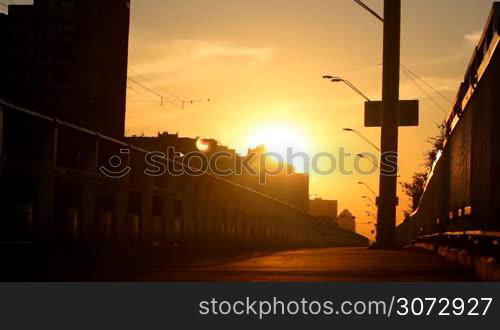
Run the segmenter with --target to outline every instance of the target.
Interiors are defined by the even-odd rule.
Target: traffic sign
[[[401,100],[399,103],[399,127],[406,127],[419,126],[419,100]],[[382,101],[369,101],[365,103],[365,127],[381,127],[382,107]]]

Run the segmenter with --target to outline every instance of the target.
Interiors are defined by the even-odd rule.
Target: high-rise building
[[[5,97],[12,103],[115,137],[124,136],[130,9],[130,0],[35,0],[33,5],[10,5],[7,26],[8,33],[6,59],[7,70],[5,80],[6,88]]]
[[[6,91],[6,67],[7,69],[6,60],[7,60],[6,56],[7,52],[6,43],[8,32],[7,33],[8,16],[0,12],[0,45],[2,45],[2,51],[0,51],[0,98],[4,98]]]
[[[309,201],[309,213],[313,216],[323,218],[330,218],[333,224],[337,221],[338,207],[338,201],[334,200],[325,200],[321,198],[317,198]]]

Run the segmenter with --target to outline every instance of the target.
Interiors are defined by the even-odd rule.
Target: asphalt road
[[[332,248],[330,249],[318,249],[291,251],[242,259],[237,259],[221,261],[206,261],[178,268],[170,267],[162,269],[139,276],[136,280],[141,281],[198,282],[374,282],[427,282],[474,281],[474,276],[436,255],[417,251],[387,251],[369,250],[365,248]]]

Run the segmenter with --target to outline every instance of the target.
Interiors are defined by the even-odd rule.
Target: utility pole
[[[381,158],[380,187],[378,203],[378,219],[377,236],[378,240],[377,245],[378,248],[391,248],[395,246],[396,209],[398,202],[397,196],[398,150],[399,104],[400,64],[401,22],[401,0],[384,0],[383,64],[383,80],[382,103],[381,134]]]
[[[4,106],[2,105],[0,105],[0,164],[3,160],[4,141]]]

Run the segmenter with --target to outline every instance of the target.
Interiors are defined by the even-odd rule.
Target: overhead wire
[[[451,100],[451,99],[435,88],[418,75],[409,69],[405,66],[401,64],[401,67],[405,70],[410,74],[416,78],[429,88],[433,90],[433,91],[451,104],[455,103]]]
[[[416,87],[422,91],[422,93],[424,93],[426,97],[430,99],[431,101],[443,114],[448,115],[448,113],[433,97],[433,96],[428,93],[423,87],[419,85],[413,76],[403,67],[401,68],[404,70],[402,70],[409,79],[414,83]]]

